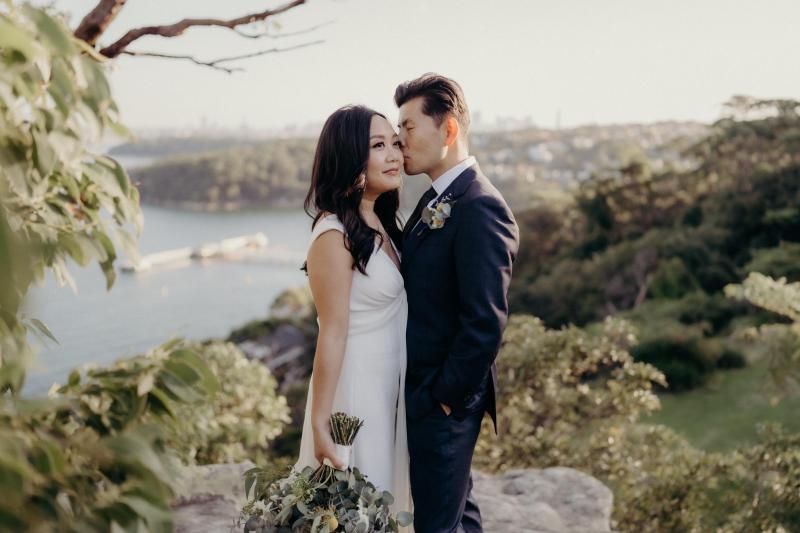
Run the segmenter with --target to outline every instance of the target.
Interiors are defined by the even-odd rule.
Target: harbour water
[[[35,287],[29,292],[28,314],[44,321],[59,342],[33,340],[40,348],[37,365],[28,375],[25,392],[31,395],[44,394],[54,382],[63,382],[71,369],[86,363],[107,363],[119,358],[143,352],[173,337],[196,339],[226,336],[230,330],[250,320],[265,317],[272,301],[283,289],[308,283],[298,263],[255,260],[212,259],[180,262],[137,273],[118,273],[116,282],[110,291],[106,291],[104,277],[96,264],[82,268],[70,262],[70,271],[78,287],[77,295],[69,286],[60,287],[49,273],[43,287]],[[144,229],[139,241],[139,249],[142,254],[218,241],[231,237],[263,232],[269,240],[269,245],[298,256],[304,254],[310,232],[310,218],[300,210],[266,210],[219,213],[188,212],[144,206]]]

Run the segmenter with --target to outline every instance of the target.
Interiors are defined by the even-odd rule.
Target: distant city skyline
[[[282,39],[246,39],[222,28],[192,28],[176,39],[144,38],[130,46],[134,50],[184,54],[210,59],[318,40],[326,42],[302,49],[263,56],[239,62],[246,72],[229,75],[183,61],[126,57],[117,58],[109,77],[122,114],[123,122],[135,129],[195,129],[202,128],[275,130],[319,124],[338,106],[360,102],[396,118],[392,96],[397,83],[431,70],[453,77],[463,86],[474,117],[487,126],[505,117],[546,128],[596,124],[684,120],[710,122],[721,116],[723,103],[736,94],[769,97],[800,98],[800,70],[795,63],[800,37],[795,27],[800,17],[800,2],[789,0],[756,1],[686,0],[509,1],[497,3],[448,0],[391,2],[380,0],[313,0],[278,19],[287,33],[325,24],[312,32]],[[234,17],[284,3],[250,0],[222,3],[209,0],[130,0],[100,42],[105,45],[135,26],[171,23],[185,17]],[[71,13],[70,24],[73,29],[97,0],[55,0],[56,8]]]

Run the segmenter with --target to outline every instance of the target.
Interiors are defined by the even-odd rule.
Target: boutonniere
[[[450,200],[450,195],[447,195],[440,200],[432,207],[426,206],[423,210],[421,217],[422,221],[426,223],[430,229],[438,229],[444,226],[445,220],[450,217],[452,206],[455,202]]]

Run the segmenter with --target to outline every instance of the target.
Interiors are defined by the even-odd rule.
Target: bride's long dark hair
[[[383,114],[361,105],[352,105],[338,109],[327,119],[320,135],[313,163],[310,188],[304,203],[305,212],[313,218],[313,229],[325,213],[335,214],[345,227],[346,234],[345,245],[353,257],[353,267],[365,274],[366,266],[374,250],[376,235],[383,246],[383,236],[377,231],[368,226],[360,214],[359,207],[364,193],[365,183],[359,176],[366,171],[370,148],[370,129],[372,117],[376,115],[386,118]],[[402,233],[398,219],[399,191],[395,189],[381,194],[375,201],[374,210],[392,241],[400,249],[402,242]],[[303,270],[307,270],[304,263]]]

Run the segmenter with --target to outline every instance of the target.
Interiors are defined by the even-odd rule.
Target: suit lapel
[[[454,201],[464,193],[469,185],[474,180],[480,168],[475,164],[464,170],[442,193],[438,198],[444,198],[449,196],[449,201]],[[420,221],[417,227],[413,228],[404,241],[403,250],[404,256],[408,261],[413,253],[427,236],[433,231],[425,222]],[[452,209],[458,209],[455,205]]]

